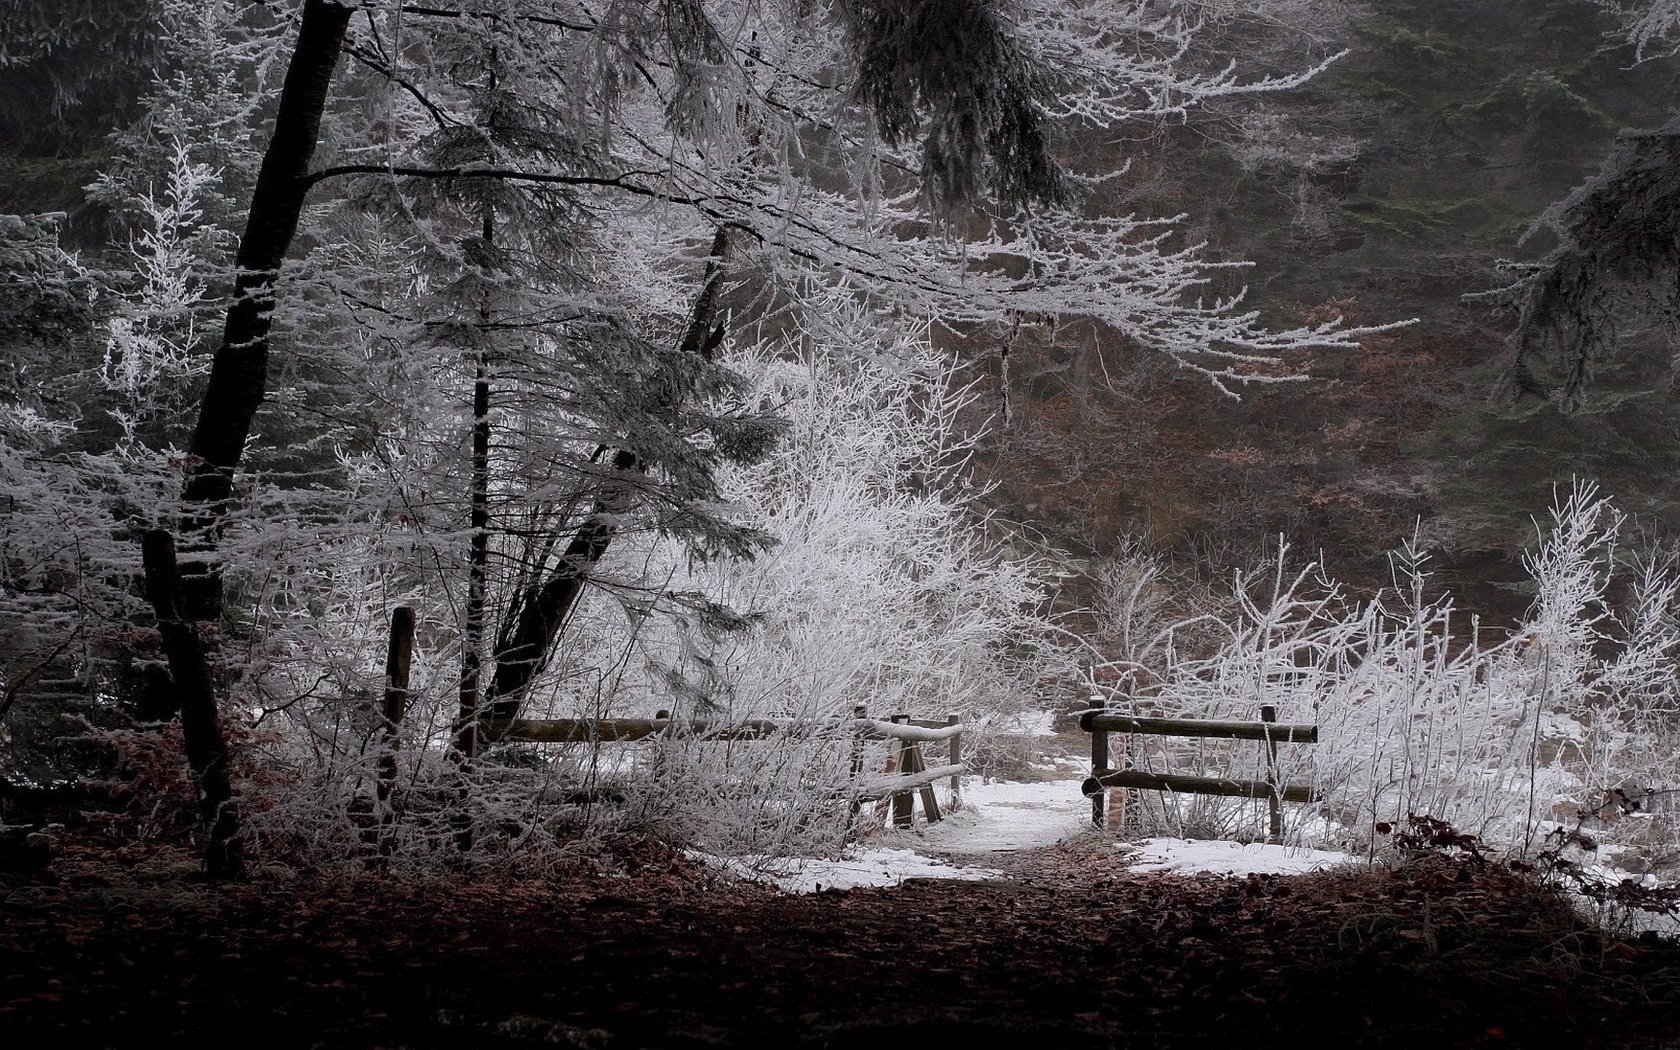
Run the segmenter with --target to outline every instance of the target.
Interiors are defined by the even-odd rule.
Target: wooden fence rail
[[[736,721],[720,721],[700,719],[678,720],[667,717],[647,718],[557,719],[523,719],[491,724],[497,740],[520,742],[567,743],[633,741],[658,735],[683,738],[702,737],[723,741],[761,739],[794,729],[820,727],[852,731],[867,739],[893,739],[922,742],[950,741],[961,737],[963,730],[960,722],[912,720],[901,723],[867,718],[816,720],[808,719],[751,719]]]
[[[1274,742],[1317,743],[1319,729],[1314,725],[1276,723],[1263,720],[1257,722],[1158,718],[1134,716],[1098,711],[1086,711],[1081,718],[1081,728],[1088,732],[1102,731],[1144,735],[1162,735],[1195,738],[1227,738]]]
[[[1281,841],[1282,827],[1281,802],[1309,803],[1318,800],[1318,793],[1311,786],[1278,782],[1277,751],[1278,743],[1317,743],[1318,727],[1314,725],[1277,723],[1275,707],[1263,705],[1259,721],[1176,719],[1132,716],[1099,709],[1084,712],[1080,727],[1091,734],[1092,773],[1083,783],[1083,793],[1092,799],[1092,823],[1101,829],[1106,823],[1105,792],[1111,789],[1139,789],[1268,800],[1270,840]],[[1239,780],[1226,778],[1152,773],[1133,769],[1110,769],[1110,733],[1252,740],[1263,742],[1269,775],[1268,780]],[[1130,751],[1122,744],[1122,755]]]
[[[788,731],[820,729],[853,739],[852,775],[856,802],[891,798],[894,825],[907,827],[913,820],[914,797],[920,795],[925,817],[931,824],[943,817],[931,786],[939,780],[950,777],[953,799],[959,799],[966,767],[962,759],[964,726],[955,713],[942,720],[913,719],[899,714],[888,720],[869,718],[860,704],[849,718],[815,719],[749,719],[733,721],[702,719],[674,719],[662,710],[654,718],[550,719],[520,719],[488,725],[487,737],[503,741],[553,744],[560,743],[628,742],[656,737],[711,742],[762,740]],[[885,776],[863,779],[861,742],[872,739],[894,741]],[[928,768],[922,754],[923,744],[946,742],[950,758],[944,766]]]

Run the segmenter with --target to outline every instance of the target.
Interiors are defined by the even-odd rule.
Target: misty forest
[[[888,1040],[1035,1047],[1680,1046],[1680,0],[0,0],[0,1041],[12,1046],[617,1047],[860,1047]]]

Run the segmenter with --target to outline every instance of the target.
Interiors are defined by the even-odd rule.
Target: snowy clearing
[[[990,854],[1005,854],[1049,846],[1089,831],[1089,801],[1081,795],[1077,779],[1032,783],[993,782],[965,784],[962,808],[935,825],[919,824],[912,830],[885,830],[870,847],[856,847],[841,859],[744,857],[721,857],[690,851],[690,855],[719,870],[798,893],[871,886],[896,886],[908,879],[930,878],[971,881],[1003,877],[999,870],[964,862]],[[1336,851],[1218,841],[1157,838],[1116,845],[1131,861],[1130,870],[1189,875],[1206,873],[1236,875],[1255,873],[1299,874],[1357,862],[1358,858]],[[926,854],[937,853],[957,858],[955,863]]]
[[[965,781],[961,808],[936,825],[919,825],[912,832],[888,831],[887,836],[903,838],[912,837],[923,847],[947,854],[967,855],[1014,852],[1023,849],[1048,846],[1089,830],[1090,803],[1081,793],[1079,779],[1029,783]]]

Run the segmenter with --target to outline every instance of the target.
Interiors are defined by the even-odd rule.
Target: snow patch
[[[1142,872],[1167,872],[1175,874],[1302,874],[1360,862],[1359,858],[1343,852],[1257,843],[1243,844],[1229,841],[1154,838],[1124,845],[1120,848],[1138,851],[1130,870]]]
[[[1004,716],[999,716],[988,721],[991,731],[1002,734],[1035,737],[1049,737],[1057,735],[1054,726],[1054,713],[1050,711],[1026,711]]]
[[[961,809],[947,814],[940,823],[919,828],[914,833],[919,843],[941,852],[964,855],[1009,852],[1050,845],[1090,830],[1090,802],[1081,793],[1079,780],[1061,780],[1035,783],[965,781]]]
[[[929,878],[974,881],[1000,877],[1002,872],[991,869],[959,866],[922,856],[908,849],[878,848],[858,851],[838,859],[743,857],[719,857],[691,850],[686,854],[716,869],[743,878],[775,885],[788,892],[807,893],[830,889],[895,886],[910,878]]]

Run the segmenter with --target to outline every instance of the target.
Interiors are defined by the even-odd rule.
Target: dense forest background
[[[1674,521],[1674,400],[1666,334],[1632,324],[1584,407],[1569,415],[1544,398],[1510,398],[1500,390],[1512,317],[1474,296],[1508,284],[1507,261],[1539,258],[1554,243],[1546,229],[1528,230],[1598,166],[1618,129],[1663,125],[1675,87],[1672,62],[1638,63],[1615,14],[1589,4],[1536,0],[1466,5],[1409,2],[1317,5],[1320,33],[1350,55],[1307,86],[1265,98],[1263,107],[1213,107],[1125,152],[1133,167],[1124,194],[1155,214],[1184,210],[1221,255],[1256,263],[1228,280],[1251,288],[1250,305],[1277,319],[1342,313],[1366,323],[1416,317],[1415,326],[1367,340],[1355,352],[1314,352],[1293,361],[1312,382],[1251,388],[1237,403],[1123,345],[1071,331],[1054,340],[1034,332],[1034,357],[1014,367],[1021,421],[988,450],[987,475],[998,482],[1007,517],[1031,522],[1095,566],[1132,536],[1217,572],[1282,536],[1327,558],[1338,572],[1373,583],[1386,577],[1385,554],[1419,527],[1444,584],[1494,623],[1510,623],[1528,602],[1518,554],[1535,539],[1532,517],[1571,476],[1596,479],[1660,533]]]

